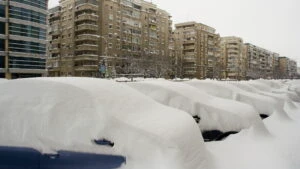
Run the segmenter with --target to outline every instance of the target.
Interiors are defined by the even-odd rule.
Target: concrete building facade
[[[297,62],[288,58],[289,57],[279,57],[279,70],[280,78],[283,79],[290,79],[297,78]]]
[[[173,36],[174,42],[173,42],[175,50],[174,55],[176,57],[177,65],[180,66],[181,73],[180,77],[189,78],[198,78],[200,79],[217,77],[217,60],[220,55],[219,45],[220,43],[220,36],[217,34],[215,29],[206,25],[200,23],[192,22],[187,22],[185,23],[176,24],[174,34]]]
[[[232,36],[228,37],[222,37],[221,40],[221,56],[220,58],[221,78],[240,79],[246,79],[247,67],[246,46],[244,45],[243,40],[244,39],[237,37]]]
[[[247,64],[247,78],[252,79],[264,78],[268,79],[273,78],[273,55],[274,53],[265,49],[262,48],[249,43],[244,44],[246,45]]]
[[[49,19],[50,25],[49,38],[50,42],[49,51],[48,66],[49,76],[79,76],[96,77],[98,73],[99,65],[104,65],[106,68],[106,74],[110,76],[136,74],[143,74],[151,76],[160,76],[167,73],[161,71],[167,69],[163,67],[169,64],[169,40],[172,29],[172,25],[171,16],[165,11],[160,9],[154,4],[140,0],[108,0],[104,1],[92,0],[60,0],[60,6],[50,10]],[[55,33],[56,27],[58,31]]]
[[[0,78],[4,78],[11,79],[29,77],[37,77],[42,76],[46,73],[45,69],[46,55],[46,50],[47,12],[48,0],[28,0],[24,1],[18,0],[2,0],[0,3]]]

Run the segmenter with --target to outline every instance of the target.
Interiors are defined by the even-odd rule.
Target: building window
[[[4,5],[0,5],[0,17],[5,17],[5,6]]]
[[[43,29],[41,28],[28,25],[25,25],[12,23],[9,26],[9,30],[10,34],[21,36],[24,36],[33,38],[42,39],[46,39],[46,29]],[[0,29],[1,31],[1,27]]]
[[[45,14],[31,10],[26,9],[12,6],[11,5],[9,11],[10,13],[10,17],[13,18],[28,21],[34,22],[42,24],[46,24],[46,14]]]
[[[0,56],[0,68],[5,68],[5,57],[4,56]]]
[[[4,22],[0,22],[0,34],[5,34],[6,33],[5,30],[6,30],[5,27],[5,23]]]
[[[4,39],[0,39],[0,51],[4,51],[5,49],[5,40]]]
[[[45,69],[45,59],[39,58],[20,57],[10,56],[9,63],[9,67],[12,68],[29,69]]]
[[[21,3],[29,5],[35,7],[43,9],[47,10],[45,9],[47,9],[47,5],[46,2],[48,1],[42,0],[10,0],[12,1]]]
[[[45,54],[46,52],[46,45],[44,44],[33,42],[17,40],[10,40],[9,43],[9,50],[15,52],[31,53],[38,54]]]

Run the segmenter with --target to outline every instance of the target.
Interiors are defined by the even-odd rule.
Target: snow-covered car
[[[272,114],[276,111],[280,111],[282,110],[282,106],[280,103],[279,105],[277,100],[271,97],[251,92],[241,89],[237,87],[229,82],[218,81],[210,80],[205,80],[203,81],[197,80],[186,81],[185,83],[192,86],[197,88],[197,89],[207,93],[214,96],[226,99],[234,100],[237,101],[251,105],[255,108],[255,110],[262,118],[266,118]]]
[[[194,117],[200,128],[203,136],[206,141],[220,140],[232,133],[236,133],[243,129],[248,128],[252,125],[256,123],[261,123],[260,119],[254,108],[250,105],[235,101],[216,97],[201,91],[196,88],[184,83],[180,82],[174,82],[166,80],[147,80],[139,82],[131,83],[126,83],[131,87],[152,98],[156,101],[162,104],[184,111],[188,114]]]
[[[100,158],[104,155],[110,155],[109,159],[120,159],[117,165],[126,159],[126,165],[121,167],[130,169],[152,168],[196,168],[207,165],[209,156],[204,146],[204,142],[198,127],[194,122],[193,118],[182,111],[162,105],[137,91],[125,85],[113,81],[88,78],[38,78],[34,79],[25,79],[11,80],[0,84],[0,146],[4,148],[11,147],[30,148],[33,154],[49,155],[50,159],[58,162],[69,161],[68,157],[72,155],[72,159],[83,158]]]
[[[71,169],[69,168],[76,169],[112,169],[119,168],[126,163],[125,157],[121,156],[102,154],[88,153],[65,151],[58,151],[54,154],[44,154],[32,148],[20,147],[0,147],[0,169]]]

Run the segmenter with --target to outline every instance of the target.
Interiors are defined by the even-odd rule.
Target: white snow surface
[[[160,169],[167,168],[195,168],[208,167],[209,156],[205,149],[202,137],[199,129],[192,117],[183,112],[160,104],[145,96],[125,85],[111,81],[105,80],[82,78],[40,78],[36,79],[28,79],[14,80],[1,84],[0,89],[0,144],[3,146],[24,146],[33,147],[44,153],[54,152],[58,150],[67,150],[124,155],[127,159],[126,168],[135,169],[147,168],[151,169],[156,168]],[[116,144],[113,149],[92,144],[92,140],[103,138],[111,140]]]
[[[229,99],[239,101],[248,104],[252,105],[255,109],[257,113],[261,114],[270,115],[276,110],[281,111],[282,107],[274,98],[267,96],[247,91],[239,88],[231,84],[233,82],[229,81],[224,81],[226,82],[221,81],[207,80],[202,81],[198,80],[187,81],[186,83],[195,87],[209,94],[226,99]]]
[[[173,82],[166,80],[148,80],[135,83],[127,83],[129,86],[134,88],[157,101],[158,102],[168,106],[176,108],[184,111],[193,116],[198,115],[201,119],[199,126],[202,131],[215,130],[219,130],[224,132],[231,131],[239,131],[242,129],[247,128],[256,123],[261,122],[260,118],[253,107],[250,105],[235,101],[216,97],[208,94],[205,92],[201,91],[196,88],[186,84],[185,83]]]
[[[138,80],[140,82],[123,82],[119,83],[112,80],[105,80],[85,78],[37,78],[35,79],[25,79],[0,81],[0,146],[26,146],[35,148],[44,153],[51,153],[60,150],[65,150],[123,155],[127,158],[127,163],[120,168],[131,169],[250,169],[256,168],[267,169],[300,169],[300,98],[300,80],[260,80],[241,82],[204,80],[179,81],[173,82],[160,79]],[[223,117],[217,120],[211,117],[206,118],[217,127],[229,129],[237,126],[241,130],[238,134],[232,135],[222,141],[204,143],[200,131],[205,125],[198,127],[191,115],[213,114],[217,117]],[[116,145],[112,148],[95,145],[91,140],[105,138],[113,141]],[[267,114],[271,116],[264,120],[257,119],[258,113]],[[221,125],[215,125],[220,120]],[[225,126],[225,122],[231,123]]]

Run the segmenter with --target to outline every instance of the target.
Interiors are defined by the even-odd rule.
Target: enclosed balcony
[[[80,24],[82,25],[77,25],[76,27],[76,31],[82,31],[87,30],[98,31],[98,26],[97,25],[89,24]]]
[[[98,49],[98,45],[88,44],[80,44],[82,45],[77,45],[76,47],[76,51],[97,51]]]
[[[76,2],[75,12],[86,11],[98,11],[98,8],[97,3],[95,4],[87,2],[78,3]]]
[[[196,62],[196,58],[193,56],[184,56],[183,60],[185,61],[183,62]]]
[[[97,71],[98,69],[98,65],[81,65],[79,66],[75,66],[74,70],[75,68],[75,71]]]
[[[49,51],[54,54],[56,53],[60,53],[60,48],[53,48]]]
[[[77,42],[90,40],[88,41],[98,41],[99,37],[98,35],[90,34],[83,34],[76,36],[75,42],[76,41]]]
[[[59,44],[60,42],[60,38],[56,38],[58,39],[53,39],[51,40],[51,44]]]
[[[77,16],[76,15],[75,22],[77,22],[89,20],[97,22],[98,20],[98,15],[93,14],[89,13],[84,13],[82,14],[81,14]]]
[[[83,54],[79,55],[76,55],[74,58],[75,61],[98,61],[99,58],[98,55],[88,54]]]

